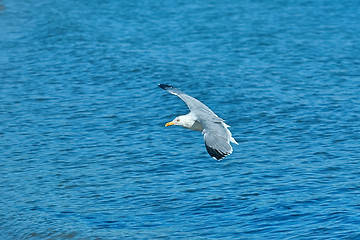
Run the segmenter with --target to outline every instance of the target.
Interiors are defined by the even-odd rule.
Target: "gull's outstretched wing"
[[[218,117],[215,113],[204,104],[198,100],[184,93],[178,89],[170,85],[163,84],[159,84],[159,87],[171,93],[172,94],[177,96],[183,100],[186,104],[192,113],[197,114],[207,114],[209,118],[219,119],[217,120],[222,121],[224,121],[222,119]]]
[[[226,156],[232,153],[233,150],[230,144],[232,140],[231,132],[227,129],[227,125],[226,125],[222,122],[215,122],[208,120],[202,120],[201,123],[202,124],[204,128],[203,132],[205,144],[207,150],[211,157],[216,158],[214,159],[220,160],[224,158]]]

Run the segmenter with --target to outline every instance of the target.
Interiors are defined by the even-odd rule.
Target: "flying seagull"
[[[186,104],[190,110],[190,113],[176,117],[173,121],[166,123],[165,127],[166,126],[177,125],[182,126],[189,129],[197,131],[201,131],[204,136],[205,145],[209,155],[215,159],[220,160],[226,156],[231,154],[233,150],[230,142],[238,144],[228,129],[230,126],[225,123],[223,119],[219,118],[216,114],[200,101],[184,93],[178,89],[170,85],[163,84],[159,84],[159,87],[182,99]]]

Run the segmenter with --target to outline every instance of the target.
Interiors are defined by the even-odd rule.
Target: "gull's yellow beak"
[[[165,127],[170,126],[175,124],[175,123],[171,121],[171,122],[166,123],[165,126]]]

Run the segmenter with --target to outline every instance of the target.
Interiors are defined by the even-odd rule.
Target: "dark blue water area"
[[[295,0],[291,1],[120,1],[110,0],[68,1],[38,0],[18,1],[2,0],[0,9],[0,239],[350,239],[360,239],[360,6],[358,1]],[[220,161],[213,160],[206,151],[201,133],[174,126],[165,128],[164,124],[177,116],[188,112],[186,105],[178,98],[157,87],[159,83],[171,84],[202,101],[227,122],[239,145],[235,145],[233,154]]]

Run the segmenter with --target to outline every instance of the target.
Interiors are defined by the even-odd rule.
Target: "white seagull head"
[[[193,127],[194,121],[195,120],[191,119],[188,115],[182,115],[175,118],[175,119],[165,124],[165,126],[171,126],[173,125],[182,126],[186,128],[191,128],[192,125]]]

